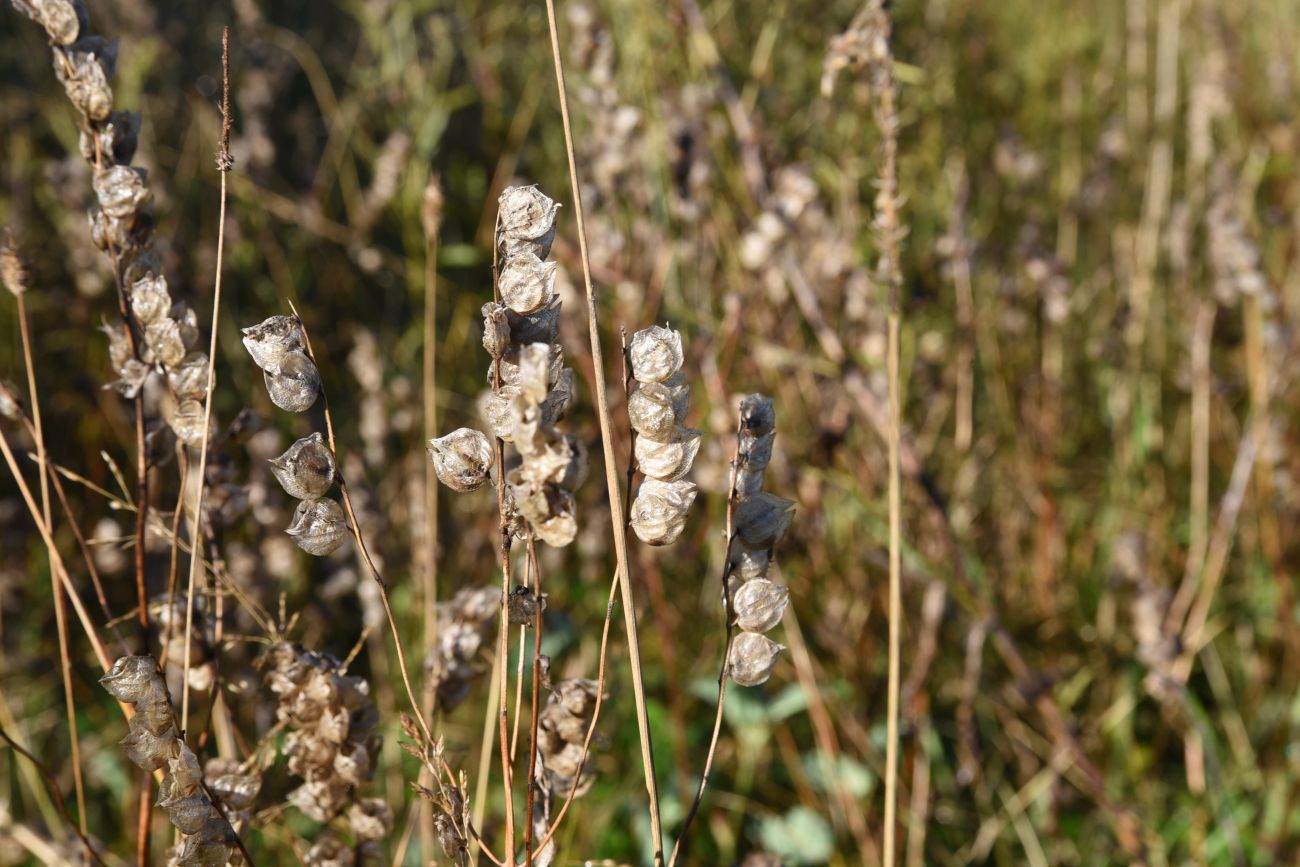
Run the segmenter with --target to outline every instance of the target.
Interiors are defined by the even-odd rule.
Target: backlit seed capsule
[[[669,442],[660,442],[639,436],[635,441],[634,452],[638,468],[648,477],[664,481],[674,481],[681,478],[689,471],[701,445],[702,432],[694,429],[677,429]]]
[[[176,404],[173,410],[166,414],[166,421],[179,440],[189,446],[196,448],[202,446],[206,416],[204,404],[200,400],[190,399],[185,399]]]
[[[244,335],[242,342],[257,366],[265,371],[278,372],[281,364],[286,355],[293,352],[300,352],[305,348],[300,321],[294,316],[277,315],[268,318],[257,325],[241,329]]]
[[[757,549],[770,549],[781,541],[792,522],[795,505],[794,501],[763,492],[738,502],[733,513],[738,538],[746,547]]]
[[[764,470],[770,462],[775,435],[775,431],[770,431],[766,434],[757,437],[742,434],[739,440],[739,459],[742,466],[754,470]]]
[[[492,434],[506,442],[512,442],[517,421],[517,416],[514,406],[515,399],[520,393],[517,386],[504,386],[497,390],[484,392],[479,401],[479,412]]]
[[[117,659],[107,674],[99,679],[99,683],[119,702],[134,703],[143,698],[152,687],[152,682],[157,674],[157,665],[151,656],[125,656]]]
[[[270,461],[272,472],[283,488],[290,496],[300,499],[308,499],[323,496],[330,488],[336,477],[335,457],[326,444],[321,433],[315,432],[309,436],[299,439],[280,456]]]
[[[775,410],[771,399],[761,394],[750,394],[740,401],[740,417],[743,431],[754,437],[762,436],[773,431],[775,426]]]
[[[733,681],[742,686],[754,686],[764,683],[770,678],[779,654],[783,647],[760,634],[748,632],[742,632],[734,639],[728,659],[729,673]]]
[[[683,480],[668,482],[647,478],[638,490],[631,509],[631,525],[639,539],[649,545],[658,546],[671,544],[679,538],[684,529],[689,511],[699,490],[694,483]]]
[[[507,187],[498,198],[498,246],[507,259],[525,252],[530,252],[540,259],[545,259],[549,254],[555,233],[555,220],[559,205],[534,186]]]
[[[271,400],[277,407],[290,412],[305,412],[314,404],[320,391],[321,383],[319,372],[314,362],[302,352],[294,351],[285,354],[280,361],[278,374],[264,369],[264,380]]]
[[[186,355],[186,345],[182,335],[181,323],[169,317],[165,317],[148,325],[145,330],[145,344],[156,361],[169,368],[179,365]]]
[[[494,449],[486,434],[474,429],[461,428],[447,435],[429,441],[429,453],[439,480],[454,491],[467,492],[477,490],[488,482],[491,469],[495,463]]]
[[[124,219],[134,216],[151,196],[146,185],[146,171],[130,166],[116,165],[96,174],[93,181],[93,186],[103,212],[111,218]]]
[[[663,382],[636,384],[628,399],[628,414],[631,425],[639,436],[662,442],[670,440],[679,424],[683,422],[689,409],[689,388],[684,385],[684,378],[680,373]],[[681,382],[674,384],[679,378]]]
[[[82,28],[87,22],[86,10],[80,0],[14,0],[15,7],[30,18],[44,26],[52,42],[62,45],[68,45],[76,40]]]
[[[537,311],[553,297],[558,264],[551,261],[544,261],[531,253],[524,252],[506,261],[500,272],[498,283],[499,292],[503,303],[516,314],[527,314]]]
[[[509,348],[511,341],[511,331],[505,307],[495,302],[488,302],[481,307],[481,314],[484,319],[484,331],[482,341],[484,348],[492,358],[500,358]]]
[[[132,312],[141,326],[146,327],[160,321],[167,316],[172,306],[172,301],[165,278],[150,271],[144,276],[133,283],[130,293]]]
[[[206,397],[208,365],[208,356],[202,352],[192,352],[185,356],[181,363],[168,371],[168,381],[173,392],[179,400],[191,399],[202,400]]]
[[[633,377],[641,383],[661,382],[679,371],[684,363],[681,334],[669,328],[652,326],[635,333],[628,349]]]
[[[744,583],[733,595],[733,608],[736,618],[736,625],[749,632],[767,632],[779,624],[788,603],[789,591],[786,587],[761,578]]]
[[[553,295],[540,309],[528,314],[517,314],[507,309],[506,314],[509,329],[507,337],[508,341],[521,345],[538,342],[547,343],[555,343],[558,339],[561,304],[558,295]]]
[[[111,114],[113,99],[112,89],[109,83],[114,75],[117,53],[117,42],[90,35],[66,47],[54,46],[54,67],[57,79],[63,84],[70,102],[92,121],[102,121]]]
[[[299,548],[314,556],[325,556],[332,553],[342,545],[348,534],[347,522],[342,508],[333,499],[319,498],[302,501],[295,511],[293,521],[287,531]]]

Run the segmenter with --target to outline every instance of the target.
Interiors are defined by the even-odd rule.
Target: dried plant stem
[[[729,580],[731,569],[731,556],[735,530],[734,519],[735,490],[739,460],[739,442],[742,422],[738,422],[736,434],[736,446],[731,459],[726,507],[724,563],[720,582],[723,597],[726,635],[722,658],[722,664],[718,679],[718,699],[714,723],[699,785],[672,851],[668,867],[673,867],[680,857],[685,857],[689,831],[700,807],[714,759],[724,717],[726,689],[730,671],[730,654],[735,632],[733,603]]]
[[[535,778],[537,766],[538,745],[537,741],[540,715],[541,644],[543,623],[542,598],[542,575],[539,561],[536,554],[533,535],[530,529],[527,541],[528,560],[532,565],[532,592],[538,601],[533,631],[532,675],[529,754],[525,819],[525,867],[532,867],[534,856],[532,845],[534,830],[532,815],[536,790]]]
[[[498,686],[501,670],[494,659],[491,666],[491,676],[485,706],[477,774],[477,781],[472,812],[472,821],[480,826],[483,825],[494,740],[494,723],[497,713],[497,706],[500,696]],[[471,853],[471,864],[476,866],[478,862],[478,848]]]
[[[188,482],[189,460],[188,451],[178,442],[179,486],[173,518],[170,560],[166,595],[168,615],[163,634],[158,668],[165,673],[172,634],[180,548],[180,527],[184,514],[184,499]]]
[[[887,356],[889,387],[888,489],[889,533],[889,564],[887,712],[884,841],[883,863],[888,867],[895,864],[895,833],[898,767],[901,604],[901,488],[899,450],[901,431],[899,388],[899,339],[900,317],[896,306],[889,314]]]
[[[99,865],[104,863],[90,841],[84,826],[84,816],[80,828],[72,820],[55,778],[45,766],[31,753],[18,744],[4,729],[0,727],[0,736],[14,751],[28,760],[39,771],[56,803],[60,812],[67,823],[74,828],[81,840],[90,859]]]
[[[436,347],[438,232],[434,231],[426,237],[424,285],[422,391],[424,430],[431,434],[437,430]],[[427,650],[437,647],[438,554],[439,533],[438,522],[438,483],[433,462],[426,459],[424,463],[424,566],[423,573],[424,645]],[[432,807],[423,803],[418,804],[421,854],[425,861],[432,861],[435,856],[435,841]],[[432,718],[435,699],[431,679],[425,690],[425,713]],[[427,774],[422,774],[421,783],[428,784]]]
[[[608,402],[596,304],[575,155],[554,0],[546,0],[547,13],[556,82],[560,105],[588,312],[589,332],[598,415],[600,423],[608,496],[620,589],[622,597],[645,783],[647,791],[655,865],[663,864],[663,838],[654,761],[641,664],[634,597],[632,592],[625,526],[622,520],[623,504],[613,446],[612,423]]]
[[[51,589],[54,606],[60,658],[60,668],[69,734],[75,793],[80,831],[84,835],[87,831],[84,784],[81,765],[79,738],[76,719],[76,704],[71,682],[71,670],[66,606],[61,588],[53,566],[53,554],[51,551]],[[30,332],[23,293],[16,294],[22,348],[31,406],[32,424],[38,459],[42,518],[47,528],[53,528],[49,489],[49,471],[39,397],[35,376],[34,359],[31,347]]]

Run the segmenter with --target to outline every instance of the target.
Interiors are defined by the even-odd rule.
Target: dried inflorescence
[[[289,729],[283,747],[290,773],[304,780],[289,796],[287,801],[316,822],[328,822],[345,813],[361,853],[378,849],[378,841],[391,829],[392,816],[387,805],[375,799],[358,798],[356,790],[372,778],[379,745],[377,713],[364,678],[346,675],[337,659],[288,643],[274,644],[254,663],[263,672],[264,682],[277,699],[276,718]],[[331,863],[325,850],[335,851],[327,836],[318,841],[320,858],[309,863]]]
[[[145,771],[163,770],[157,805],[163,808],[172,824],[186,837],[174,863],[180,867],[203,867],[226,864],[235,853],[236,839],[234,831],[227,820],[209,799],[202,786],[203,776],[196,756],[179,736],[166,687],[151,656],[128,656],[119,658],[100,682],[113,697],[134,707],[135,712],[128,724],[129,733],[121,742],[130,760]]]
[[[599,682],[593,680],[569,679],[557,683],[539,717],[538,728],[538,767],[537,779],[545,786],[547,794],[553,798],[563,798],[576,788],[575,795],[581,795],[589,789],[593,779],[584,762],[584,744],[594,716],[599,687]]]
[[[482,652],[491,645],[501,605],[501,591],[497,587],[463,588],[448,602],[439,604],[437,614],[437,645],[430,661],[432,681],[440,709],[451,711],[467,697],[474,680],[487,669]]]
[[[789,599],[788,587],[766,580],[772,550],[784,537],[793,520],[794,502],[763,491],[764,474],[771,457],[775,431],[775,410],[771,399],[763,395],[753,394],[742,399],[733,490],[732,516],[734,531],[729,552],[726,590],[732,620],[742,631],[733,642],[728,657],[728,673],[737,684],[748,686],[761,684],[769,678],[782,647],[764,635],[780,623]]]
[[[684,420],[689,408],[690,390],[681,371],[684,360],[681,333],[665,327],[653,326],[636,333],[627,347],[627,359],[633,380],[628,397],[629,422],[634,432],[634,457],[637,467],[646,477],[634,497],[631,509],[631,526],[642,541],[653,546],[667,545],[676,541],[684,530],[688,513],[697,493],[696,486],[683,478],[690,469],[701,445],[701,432],[684,426]]]

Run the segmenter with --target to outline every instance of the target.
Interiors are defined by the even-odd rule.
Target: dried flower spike
[[[633,377],[640,383],[660,382],[666,380],[681,369],[684,359],[680,332],[668,328],[652,326],[636,333],[629,345],[628,351]]]
[[[10,233],[6,230],[0,237],[0,281],[11,294],[18,296],[26,292],[28,279],[28,264],[19,253]]]
[[[76,41],[80,32],[87,22],[87,15],[84,7],[80,0],[13,0],[13,4],[18,10],[43,26],[46,30],[52,42],[61,45],[67,45]]]
[[[325,556],[331,554],[342,545],[348,534],[347,520],[341,507],[333,499],[317,498],[302,501],[296,509],[292,523],[286,531],[301,549],[314,556]]]
[[[298,440],[282,455],[270,461],[273,473],[288,495],[300,499],[309,499],[323,496],[330,488],[336,477],[335,456],[325,443],[321,433],[315,432],[309,436]]]
[[[734,682],[742,686],[755,686],[766,682],[770,677],[778,657],[783,647],[760,634],[749,632],[742,632],[734,639],[728,658],[729,673]]]
[[[442,437],[429,440],[429,453],[439,480],[448,487],[459,492],[469,492],[479,489],[489,480],[490,472],[495,463],[494,450],[486,434],[472,428],[461,428]]]

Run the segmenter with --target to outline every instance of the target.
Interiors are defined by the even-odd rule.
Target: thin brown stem
[[[530,529],[527,541],[529,559],[533,568],[532,592],[536,601],[536,612],[533,641],[531,706],[530,715],[530,738],[525,819],[525,867],[532,867],[534,856],[532,849],[534,826],[532,819],[536,789],[535,778],[537,767],[539,718],[540,714],[541,646],[543,623],[543,595],[540,563],[536,555],[533,535]]]
[[[64,800],[54,777],[46,767],[31,753],[17,743],[4,729],[0,727],[0,736],[14,751],[28,760],[41,774],[65,821],[74,829],[80,838],[91,860],[98,864],[104,863],[90,841],[84,828],[78,827],[69,814]]]
[[[612,420],[609,408],[596,304],[568,102],[554,0],[546,0],[547,13],[556,82],[565,137],[566,151],[584,281],[597,407],[600,424],[611,521],[624,613],[641,751],[641,759],[648,800],[655,866],[663,863],[663,837],[653,751],[645,695],[625,527],[622,521],[623,499],[613,447]]]

